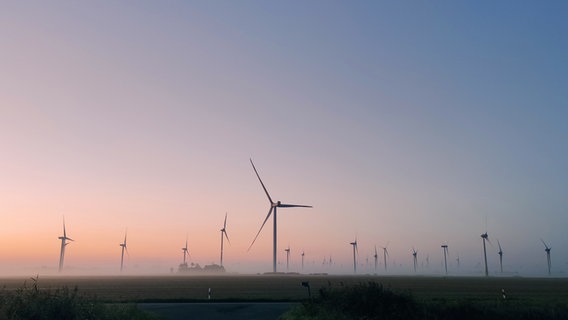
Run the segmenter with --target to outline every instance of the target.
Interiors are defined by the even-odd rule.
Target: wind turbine
[[[387,247],[388,245],[384,247],[382,247],[383,251],[384,261],[385,273],[387,270],[387,260],[388,252]]]
[[[270,196],[257,171],[251,158],[250,160],[251,164],[259,180],[264,191],[267,196],[270,203],[270,208],[268,213],[266,217],[254,239],[249,247],[247,251],[250,250],[267,221],[270,217],[273,211],[273,272],[276,273],[277,271],[277,207],[284,208],[299,207],[312,208],[312,206],[307,205],[285,204],[281,203],[281,201],[274,202]]]
[[[550,253],[551,249],[541,238],[542,243],[544,244],[547,257],[548,270],[548,274],[551,275],[551,262]]]
[[[501,248],[499,240],[496,241],[498,241],[499,253],[498,251],[500,262],[500,272],[503,273],[503,267],[502,263],[503,255],[502,248]]]
[[[289,246],[284,250],[286,253],[286,270],[288,273],[289,269],[289,260],[290,252],[290,248]]]
[[[485,276],[488,276],[488,267],[486,249],[486,241],[489,241],[487,232],[481,235],[481,236],[483,243],[484,258],[485,268]]]
[[[414,271],[416,274],[417,264],[417,252],[414,247],[412,248],[413,254],[412,252],[413,257],[414,267]]]
[[[223,264],[223,253],[224,237],[226,238],[229,244],[231,244],[230,243],[226,230],[227,214],[227,212],[225,216],[223,228],[220,230],[221,234],[221,244],[220,261],[220,265],[222,268]],[[185,263],[185,259],[184,257],[184,261]],[[187,248],[187,243],[186,246]]]
[[[353,247],[353,255],[354,269],[354,273],[356,273],[356,269],[357,263],[356,256],[358,253],[357,243],[357,239],[355,239],[355,241],[350,243]]]
[[[183,254],[183,265],[186,265],[187,266],[186,260],[186,256],[188,256],[189,255],[188,250],[188,240],[186,235],[186,238],[185,247],[182,248]]]
[[[65,248],[68,243],[67,240],[71,241],[75,241],[72,239],[67,237],[66,232],[65,224],[65,220],[63,217],[63,236],[58,237],[61,241],[60,258],[59,262],[59,266],[58,271],[61,272],[63,268],[64,260]]]
[[[127,231],[125,231],[125,233],[124,242],[118,245],[121,247],[122,247],[121,251],[121,263],[120,270],[122,273],[123,269],[123,261],[125,249],[128,254],[127,245]]]
[[[374,262],[374,265],[375,273],[377,272],[378,264],[378,257],[377,248],[375,244]]]
[[[443,244],[445,245],[441,245],[441,247],[443,250],[444,257],[445,273],[448,274],[447,265],[448,246],[447,244]]]
[[[304,268],[304,258],[305,254],[304,251],[302,251],[301,256],[301,267],[303,271]]]

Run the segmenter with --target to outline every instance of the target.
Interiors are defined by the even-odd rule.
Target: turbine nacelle
[[[483,234],[482,233],[481,238],[486,239],[488,239],[488,235],[487,232]]]

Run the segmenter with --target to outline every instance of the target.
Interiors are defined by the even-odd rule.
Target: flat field
[[[80,292],[97,297],[101,300],[111,302],[186,302],[207,300],[209,287],[211,288],[212,300],[219,301],[298,301],[308,298],[307,288],[300,285],[307,280],[311,287],[312,295],[317,295],[320,287],[338,287],[376,282],[394,291],[410,293],[416,298],[427,301],[497,301],[502,299],[500,290],[505,289],[508,301],[546,303],[568,303],[568,278],[474,277],[382,276],[296,275],[224,275],[192,276],[169,275],[165,276],[112,276],[40,277],[36,280],[38,287],[54,289],[64,286],[78,288]],[[24,285],[32,286],[35,280],[23,278],[0,278],[0,285],[3,291],[16,290]]]

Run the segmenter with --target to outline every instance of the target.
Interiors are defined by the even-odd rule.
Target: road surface
[[[300,303],[281,302],[283,303],[261,302],[240,302],[236,303],[141,303],[137,304],[139,309],[151,312],[157,314],[165,319],[172,320],[206,319],[211,320],[222,320],[226,319],[237,320],[259,319],[274,320],[287,311]]]

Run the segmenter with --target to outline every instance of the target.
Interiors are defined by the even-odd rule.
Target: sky
[[[565,228],[568,223],[568,125],[568,26],[566,1],[439,1],[185,1],[9,2],[1,4],[0,15],[0,230],[0,275],[56,274],[64,216],[71,243],[66,248],[65,273],[117,273],[120,265],[120,243],[128,230],[126,273],[167,273],[181,262],[187,236],[191,263],[219,263],[220,232],[226,212],[229,243],[225,248],[224,263],[229,272],[254,273],[272,270],[272,219],[267,223],[253,247],[247,250],[271,207],[248,159],[252,159],[273,199],[287,203],[313,205],[313,209],[293,208],[278,210],[278,270],[285,271],[285,247],[291,246],[291,271],[300,271],[300,252],[305,252],[305,272],[353,273],[351,241],[358,240],[359,273],[374,273],[373,250],[388,247],[387,272],[380,258],[380,274],[412,274],[412,247],[418,251],[419,274],[443,274],[441,244],[449,244],[449,274],[482,275],[482,232],[489,234],[488,255],[490,274],[498,274],[498,240],[503,249],[505,274],[544,276],[547,272],[543,238],[551,248],[553,275],[566,276],[568,268]],[[333,265],[321,265],[332,256]]]

